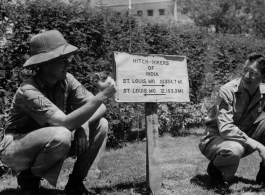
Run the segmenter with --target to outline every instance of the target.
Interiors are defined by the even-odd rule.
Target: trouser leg
[[[254,124],[252,128],[251,128],[249,133],[247,133],[249,137],[250,137],[263,144],[264,146],[265,144],[265,119],[264,119],[259,122]]]
[[[221,144],[219,151],[216,155],[215,160],[214,158],[213,163],[217,169],[218,168],[223,174],[223,176],[226,181],[230,182],[232,181],[237,170],[241,159],[244,153],[244,149],[242,145],[237,142],[231,141],[226,141]]]
[[[15,136],[13,140],[10,144],[2,154],[2,159],[4,163],[12,169],[19,172],[24,171],[30,168],[35,175],[45,178],[51,185],[56,186],[57,181],[61,168],[69,150],[71,145],[71,132],[63,127],[49,127],[36,130],[25,135]]]
[[[89,147],[87,151],[86,151],[82,154],[77,156],[77,159],[74,165],[73,171],[72,174],[77,175],[84,177],[86,177],[88,173],[89,170],[98,154],[100,149],[106,138],[108,129],[108,123],[106,119],[102,118],[97,121],[91,124],[89,124]],[[74,148],[75,147],[72,147],[70,153],[69,151],[69,156],[72,156]],[[82,126],[82,128],[88,128],[87,123]]]
[[[243,146],[237,142],[224,140],[222,137],[217,136],[212,139],[211,139],[209,143],[205,144],[208,146],[203,150],[201,148],[203,148],[204,147],[200,147],[200,148],[202,152],[210,161],[212,161],[216,168],[218,168],[223,174],[224,179],[229,182],[231,182],[237,170],[240,160],[243,156],[245,150]]]
[[[97,179],[100,178],[101,172],[101,171],[98,165],[101,160],[101,159],[105,152],[107,140],[107,136],[106,136],[102,145],[95,160],[94,161],[90,169],[89,170],[88,176],[91,178]]]

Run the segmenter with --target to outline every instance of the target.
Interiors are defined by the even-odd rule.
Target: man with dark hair
[[[5,136],[0,145],[1,156],[3,163],[15,171],[20,172],[17,176],[17,181],[21,190],[21,194],[38,194],[39,187],[41,178],[46,179],[51,185],[56,186],[57,180],[64,161],[68,156],[78,156],[64,191],[65,195],[86,195],[90,193],[84,186],[83,182],[107,135],[108,123],[106,119],[102,118],[106,110],[103,102],[114,95],[116,91],[116,86],[114,80],[108,77],[105,82],[98,80],[97,84],[99,91],[97,95],[93,95],[67,71],[73,57],[73,53],[78,50],[75,46],[68,44],[60,32],[56,30],[51,30],[36,35],[32,37],[30,43],[31,57],[22,65],[26,68],[34,66],[38,67],[37,73],[24,81],[18,89],[13,99],[5,130]],[[64,114],[67,105],[74,107],[74,111],[68,114]]]
[[[210,160],[207,171],[211,179],[216,185],[223,185],[227,186],[232,180],[236,172],[239,165],[240,159],[256,151],[258,151],[261,158],[260,169],[257,175],[256,180],[257,183],[265,183],[265,115],[264,111],[265,101],[265,85],[261,84],[265,76],[265,59],[263,55],[254,53],[249,56],[242,68],[241,78],[233,80],[222,86],[219,91],[215,105],[212,107],[210,115],[206,120],[206,134],[201,140],[199,146],[200,150],[204,156]]]

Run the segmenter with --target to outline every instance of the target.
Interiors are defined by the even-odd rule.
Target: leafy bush
[[[265,47],[264,44],[264,40],[255,39],[251,37],[246,37],[241,35],[217,34],[213,35],[209,34],[209,37],[207,45],[207,53],[205,67],[206,72],[204,82],[201,89],[201,95],[207,98],[211,96],[215,96],[218,91],[220,86],[235,78],[240,76],[241,68],[245,62],[249,54],[256,52],[263,53]]]
[[[232,0],[202,0],[204,1],[196,0],[178,0],[178,4],[181,11],[189,15],[192,19],[196,25],[206,27],[213,31],[217,33],[245,34],[246,34],[263,38],[265,37],[265,33],[264,29],[265,23],[265,18],[263,13],[265,8],[265,2],[261,0]]]
[[[159,132],[162,136],[165,133],[171,133],[174,135],[179,135],[187,133],[187,129],[189,129],[195,127],[200,127],[203,125],[207,112],[202,104],[198,104],[176,103],[169,103],[165,104],[161,104],[160,106],[159,113]]]
[[[177,133],[195,126],[202,126],[204,117],[207,113],[205,106],[205,97],[211,98],[212,93],[218,85],[227,81],[238,65],[244,61],[246,53],[256,50],[262,51],[263,47],[261,42],[255,42],[243,37],[224,35],[213,36],[204,29],[191,26],[166,23],[153,23],[145,19],[139,20],[125,14],[118,15],[114,12],[103,7],[98,10],[94,10],[89,7],[81,7],[77,4],[69,5],[54,1],[31,1],[24,4],[14,5],[9,13],[15,21],[13,36],[5,47],[1,48],[2,60],[0,64],[0,89],[1,124],[2,128],[14,94],[21,81],[32,74],[31,70],[22,69],[22,65],[30,55],[29,46],[30,38],[41,30],[58,29],[69,43],[78,47],[79,51],[69,71],[90,91],[97,94],[97,90],[93,84],[93,73],[103,71],[112,76],[112,56],[114,51],[154,54],[179,55],[186,55],[188,59],[188,66],[191,103],[159,103],[159,127],[160,133],[171,132]],[[106,117],[109,121],[110,127],[108,146],[114,147],[121,146],[136,117],[144,114],[144,104],[128,103],[116,103],[111,99],[106,102],[108,110]]]

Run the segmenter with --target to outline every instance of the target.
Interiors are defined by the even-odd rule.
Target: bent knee
[[[228,160],[232,163],[233,162],[237,162],[235,163],[239,162],[239,161],[242,157],[244,153],[244,149],[242,145],[236,142],[230,147],[225,149],[220,150],[217,155],[222,158]]]
[[[101,118],[100,121],[100,132],[103,134],[107,134],[108,130],[108,122],[105,118]]]
[[[64,127],[56,127],[55,132],[55,134],[53,139],[50,143],[49,141],[49,146],[52,147],[59,146],[59,145],[64,148],[67,149],[67,148],[69,149],[71,145],[71,132],[67,129]]]

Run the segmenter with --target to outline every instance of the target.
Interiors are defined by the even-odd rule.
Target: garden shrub
[[[209,109],[213,103],[217,95],[220,86],[226,83],[235,78],[240,76],[240,72],[242,67],[249,55],[254,52],[264,53],[265,45],[265,41],[260,39],[256,39],[252,37],[247,37],[240,35],[218,34],[209,34],[207,46],[207,51],[208,55],[206,56],[205,71],[206,72],[204,81],[201,87],[200,93],[204,100],[202,101],[204,106]]]
[[[81,7],[77,4],[69,5],[55,1],[46,1],[30,1],[25,4],[13,5],[12,16],[15,20],[13,37],[9,41],[1,50],[2,59],[0,63],[0,93],[1,121],[0,126],[3,127],[14,94],[21,81],[31,75],[34,70],[25,70],[21,66],[30,55],[29,48],[30,38],[44,29],[48,30],[55,29],[59,30],[70,44],[77,46],[79,50],[69,70],[86,88],[96,94],[97,90],[93,82],[93,73],[105,71],[108,75],[112,75],[112,56],[114,51],[138,53],[175,55],[187,55],[191,103],[159,103],[159,128],[160,134],[169,133],[179,134],[189,128],[202,126],[207,113],[206,104],[208,100],[219,85],[229,80],[236,69],[245,59],[248,52],[257,50],[262,51],[263,47],[261,42],[244,37],[225,35],[213,35],[204,29],[193,26],[168,23],[156,23],[149,21],[144,18],[138,19],[124,13],[120,15],[102,6],[97,11],[87,6]],[[144,103],[116,103],[113,99],[109,99],[106,103],[108,110],[105,117],[109,120],[110,129],[108,142],[108,146],[113,147],[121,146],[136,116],[144,116]]]

